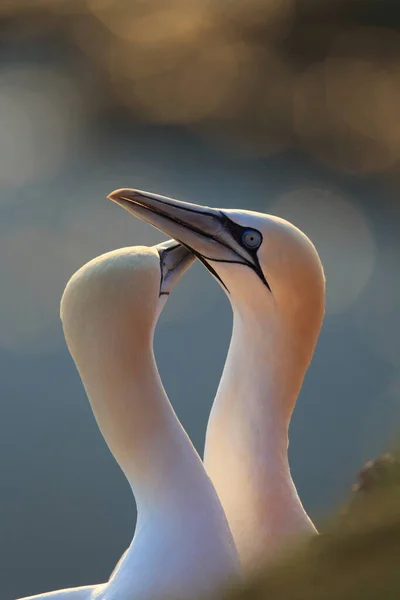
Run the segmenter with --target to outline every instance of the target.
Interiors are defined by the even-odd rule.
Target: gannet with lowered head
[[[243,566],[247,571],[257,568],[265,556],[275,556],[287,543],[288,539],[299,535],[316,533],[316,529],[303,507],[291,476],[288,460],[288,430],[291,416],[317,341],[323,319],[325,302],[325,279],[320,259],[312,242],[297,228],[281,218],[245,210],[216,209],[183,202],[155,194],[131,189],[120,189],[110,194],[109,198],[140,218],[189,247],[219,282],[229,297],[233,311],[233,331],[227,359],[207,427],[204,463],[217,491],[228,519]]]
[[[117,250],[94,259],[79,270],[67,284],[61,303],[61,317],[67,344],[81,377],[99,427],[111,451],[127,478],[136,499],[137,509],[137,524],[132,543],[120,560],[107,583],[59,591],[31,597],[31,600],[150,600],[203,596],[218,586],[235,580],[240,570],[236,548],[219,499],[198,455],[178,419],[164,391],[153,355],[153,338],[156,322],[170,291],[195,257],[173,239],[153,247],[134,247]]]

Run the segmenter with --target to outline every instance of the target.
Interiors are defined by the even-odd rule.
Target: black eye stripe
[[[253,269],[263,282],[272,294],[272,290],[262,270],[258,257],[257,252],[263,241],[263,237],[261,232],[255,229],[253,231],[257,233],[260,237],[260,242],[256,247],[252,248],[244,245],[242,239],[244,233],[251,230],[250,228],[241,226],[230,219],[224,212],[220,210],[223,225],[228,229],[230,234],[239,245],[245,249],[247,253],[251,256],[254,262],[254,265],[246,261],[247,266]]]
[[[254,231],[254,233],[260,237],[260,244],[256,247],[256,251],[263,241],[263,237],[260,231],[248,227],[244,227],[238,224],[233,221],[224,213],[220,211],[222,217],[223,225],[228,229],[230,233],[237,243],[243,246],[243,236],[245,233]],[[250,250],[249,249],[246,245],[246,250]]]

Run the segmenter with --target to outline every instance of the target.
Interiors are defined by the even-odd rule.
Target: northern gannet
[[[30,596],[30,600],[153,600],[169,598],[198,597],[240,576],[239,558],[220,501],[199,457],[177,417],[164,390],[156,365],[153,350],[153,336],[158,317],[172,288],[194,259],[190,252],[172,239],[156,246],[123,248],[100,256],[79,269],[68,282],[61,301],[61,318],[68,347],[79,372],[98,425],[111,451],[131,486],[137,505],[137,525],[131,545],[123,555],[107,583]]]
[[[286,545],[289,538],[317,532],[314,525],[304,509],[291,476],[288,459],[288,430],[291,417],[306,372],[312,358],[322,323],[325,309],[325,279],[321,261],[313,244],[298,228],[281,218],[251,211],[209,208],[138,190],[120,189],[109,195],[110,199],[188,247],[215,277],[228,295],[233,311],[233,331],[227,359],[207,426],[204,462],[226,513],[244,569],[248,571],[257,568],[267,555],[273,557]]]

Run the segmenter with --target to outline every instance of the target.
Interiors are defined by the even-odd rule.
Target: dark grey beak
[[[249,266],[257,273],[265,284],[269,287],[258,261],[256,250],[252,251],[242,245],[241,236],[245,228],[232,221],[222,210],[184,202],[159,195],[134,189],[118,189],[107,197],[131,213],[172,237],[191,250],[222,284],[227,288],[208,261],[237,263]]]
[[[193,264],[195,257],[192,252],[173,239],[161,243],[154,246],[158,251],[160,258],[161,279],[160,282],[160,295],[168,295],[188,268]]]

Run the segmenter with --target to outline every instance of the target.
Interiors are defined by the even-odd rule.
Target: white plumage
[[[163,388],[153,355],[153,338],[156,321],[170,290],[193,259],[189,252],[173,240],[154,247],[139,247],[122,249],[100,256],[80,269],[69,281],[61,301],[61,316],[67,344],[80,374],[99,427],[110,449],[126,476],[136,498],[138,513],[136,530],[131,544],[106,583],[31,596],[29,600],[145,600],[170,598],[197,597],[239,576],[239,563],[232,536],[219,500],[200,459],[175,414]]]
[[[320,259],[312,242],[297,228],[285,220],[269,215],[242,210],[216,209],[178,201],[151,193],[121,188],[108,197],[135,215],[185,244],[214,275],[227,293],[233,309],[233,333],[224,370],[208,424],[204,462],[224,508],[244,567],[247,572],[258,567],[268,554],[272,558],[286,546],[289,539],[300,535],[317,533],[315,528],[303,507],[290,473],[287,450],[289,422],[307,369],[313,354],[323,320],[325,301],[325,279]]]

